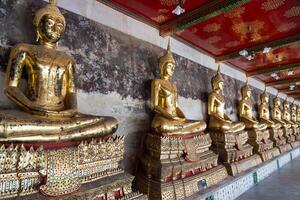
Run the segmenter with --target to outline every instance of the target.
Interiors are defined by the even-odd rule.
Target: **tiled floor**
[[[300,156],[273,173],[268,177],[246,192],[237,199],[240,200],[300,200]]]

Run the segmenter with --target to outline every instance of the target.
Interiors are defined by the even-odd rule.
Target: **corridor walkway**
[[[284,166],[280,169],[271,174],[271,175],[262,181],[245,193],[238,198],[238,200],[295,200],[300,200],[300,157],[299,157]]]

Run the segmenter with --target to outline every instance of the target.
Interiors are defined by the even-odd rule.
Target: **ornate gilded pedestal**
[[[288,144],[289,144],[293,147],[291,148],[295,148],[298,147],[300,143],[296,140],[296,137],[295,137],[293,128],[288,128],[284,127],[283,130],[284,136],[286,139]]]
[[[212,149],[218,154],[220,159],[225,166],[229,174],[234,176],[261,163],[262,161],[259,155],[255,154],[253,156],[253,147],[247,143],[248,135],[247,131],[242,131],[233,133],[227,132],[228,133],[213,131],[209,131],[213,142]]]
[[[274,141],[270,140],[270,134],[268,129],[262,130],[257,130],[251,129],[253,130],[248,130],[248,137],[249,135],[248,143],[252,146],[254,147],[253,150],[254,153],[260,155],[263,161],[269,160],[270,159],[279,155],[280,153],[279,149],[275,147],[273,147],[273,142]]]
[[[228,176],[225,167],[221,165],[218,165],[218,157],[214,152],[209,150],[211,143],[211,139],[209,135],[202,132],[193,134],[180,136],[162,136],[152,133],[148,134],[146,141],[146,150],[141,158],[139,170],[137,177],[137,186],[140,191],[148,194],[149,198],[153,200],[167,199],[169,200],[178,199],[183,199],[205,188],[218,183]]]
[[[36,199],[44,199],[44,196],[51,197],[63,197],[69,199],[73,198],[78,199],[100,199],[107,200],[120,198],[125,199],[146,199],[144,195],[132,191],[131,184],[134,177],[127,174],[120,168],[118,163],[122,160],[124,151],[124,138],[120,137],[115,137],[107,136],[101,138],[78,141],[69,141],[49,143],[29,143],[17,144],[1,143],[0,154],[0,198],[5,198],[29,195],[27,198]]]
[[[283,128],[276,129],[272,128],[269,128],[270,138],[274,143],[274,147],[278,148],[281,154],[292,149],[292,147],[288,142],[287,144],[287,140],[284,136]]]

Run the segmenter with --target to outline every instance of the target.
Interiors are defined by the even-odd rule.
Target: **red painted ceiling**
[[[188,43],[206,51],[213,56],[218,56],[242,50],[260,44],[300,34],[300,0],[251,0],[250,2],[227,12],[224,12],[216,16],[195,25],[180,32],[175,33],[175,35]],[[98,0],[98,1],[109,5],[127,14],[134,16],[143,21],[158,27],[165,23],[177,17],[172,12],[178,4],[178,0]],[[273,68],[277,66],[296,62],[300,62],[300,41],[280,48],[275,49],[266,54],[256,53],[254,59],[250,61],[243,57],[229,60],[227,62],[246,72],[251,72],[263,69]],[[182,6],[187,13],[206,4],[210,0],[185,0]],[[277,81],[267,73],[255,77],[265,82]],[[292,77],[300,77],[300,69],[294,70],[296,75],[290,76],[281,76],[280,79],[286,80]]]
[[[107,3],[112,3],[116,5],[121,8],[143,17],[144,17],[150,21],[158,25],[160,25],[167,21],[175,18],[177,16],[172,13],[178,3],[178,1],[176,0],[110,0],[106,1],[101,1]],[[210,0],[185,0],[184,4],[184,8],[187,12],[193,10],[198,7],[201,6],[209,1]]]

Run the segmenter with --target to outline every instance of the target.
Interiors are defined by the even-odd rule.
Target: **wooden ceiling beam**
[[[273,49],[272,50],[292,44],[300,41],[300,34],[296,34],[296,35],[291,36],[272,41],[259,44],[258,45],[247,48],[240,49],[236,51],[226,54],[218,56],[215,57],[216,62],[224,62],[229,60],[238,58],[243,57],[238,53],[241,51],[245,49],[246,50],[249,52],[262,52],[265,47],[269,47]]]
[[[294,90],[290,90],[289,87],[283,89],[279,89],[279,92],[282,92],[288,94],[296,93],[300,93],[300,87],[298,86],[296,86]]]
[[[284,65],[280,65],[273,67],[265,69],[257,70],[249,72],[246,73],[248,77],[249,77],[265,74],[269,74],[274,72],[278,72],[278,71],[290,69],[298,67],[300,67],[300,62],[295,62],[297,63],[291,63]]]
[[[266,83],[266,86],[273,86],[285,84],[300,82],[300,77],[295,78],[282,80],[279,80],[271,82]]]
[[[300,94],[292,94],[288,95],[289,97],[296,98],[300,98]]]
[[[160,30],[160,35],[163,37],[172,35],[174,33],[184,30],[204,21],[228,11],[250,2],[250,0],[210,0],[209,2],[191,11],[181,15],[161,25]]]

